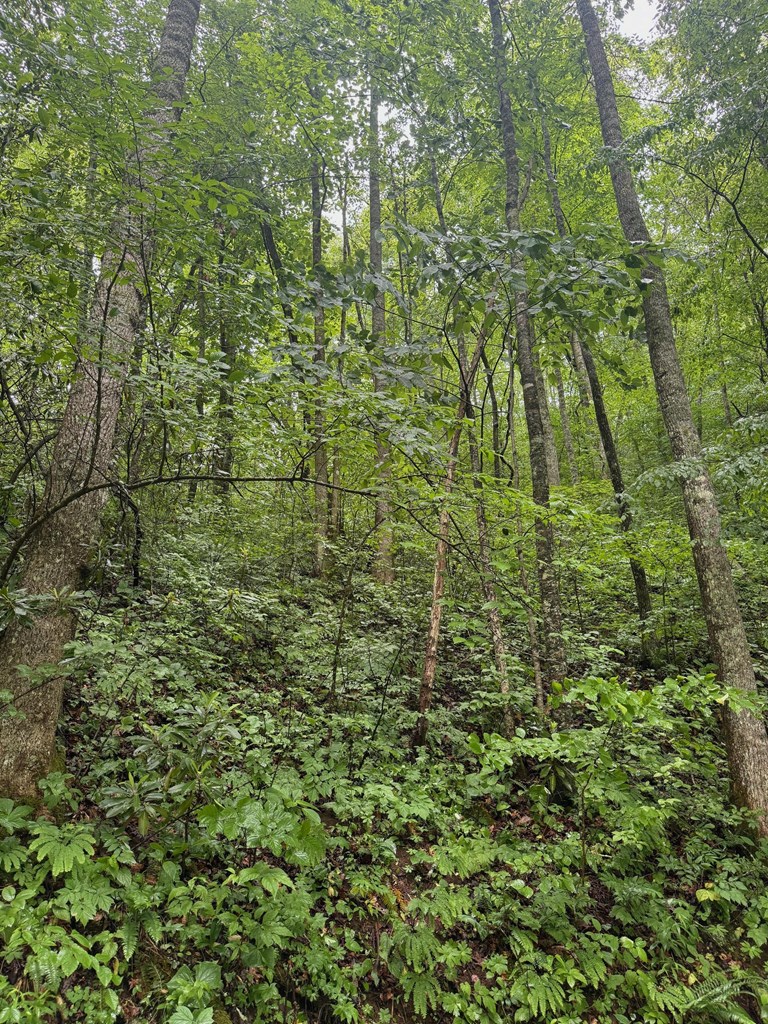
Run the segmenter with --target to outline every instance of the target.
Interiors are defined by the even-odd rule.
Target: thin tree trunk
[[[595,413],[607,460],[622,530],[626,535],[631,535],[633,526],[631,510],[627,501],[620,461],[606,409],[601,386],[592,354],[588,346],[582,342],[583,357],[594,401]],[[630,568],[633,578],[638,613],[640,621],[642,653],[646,661],[652,662],[655,656],[654,643],[647,624],[652,608],[650,591],[644,567],[630,555],[629,560]]]
[[[559,589],[554,563],[554,540],[552,526],[548,518],[550,485],[545,440],[533,358],[533,332],[528,310],[528,295],[524,287],[519,286],[515,294],[515,314],[517,349],[529,443],[533,498],[542,511],[535,523],[538,574],[545,643],[545,678],[550,682],[565,675],[566,665],[562,639],[562,618]],[[507,227],[510,232],[519,231],[519,167],[513,115],[506,83],[507,71],[499,0],[488,0],[492,32],[492,46],[498,95],[506,176],[506,192],[505,211]],[[513,249],[510,259],[511,266],[524,280],[524,263],[518,251]]]
[[[752,694],[756,688],[755,673],[727,553],[722,543],[720,518],[716,498],[698,438],[676,346],[664,274],[647,256],[644,268],[645,285],[642,296],[650,359],[661,410],[674,455],[680,466],[683,497],[698,582],[712,650],[723,682]],[[630,167],[622,153],[623,139],[611,72],[606,55],[598,21],[589,0],[576,0],[593,76],[604,144],[610,155],[610,170],[620,222],[626,238],[642,252],[651,239],[640,206]],[[761,834],[768,834],[768,737],[764,723],[748,711],[735,712],[726,706],[723,717],[733,796],[737,802],[759,813]]]
[[[206,356],[207,324],[205,286],[205,267],[202,257],[198,264],[197,308],[198,346],[198,365],[201,371]],[[195,404],[198,421],[202,424],[205,414],[205,390],[202,383],[197,386]],[[194,479],[189,482],[188,493],[188,501],[190,505],[194,504],[198,487],[198,481]]]
[[[534,677],[534,686],[536,707],[540,714],[544,716],[546,709],[546,695],[542,669],[540,648],[538,638],[538,627],[531,600],[531,590],[525,560],[525,553],[522,539],[524,526],[519,503],[516,507],[515,522],[516,535],[515,548],[518,564],[518,571],[520,586],[525,597],[526,611],[526,622],[531,654],[531,660]],[[512,462],[512,485],[515,490],[520,490],[520,470],[514,423],[514,363],[510,357],[509,404],[509,438]]]
[[[574,445],[561,370],[558,365],[555,370],[556,382],[561,426],[569,469],[571,484],[576,486],[580,481],[578,464],[576,459]]]
[[[461,431],[470,401],[471,390],[476,376],[486,339],[482,330],[477,339],[474,353],[466,371],[460,365],[461,391],[453,430],[449,442],[446,472],[443,484],[443,504],[440,512],[436,545],[431,608],[424,662],[420,687],[418,707],[419,715],[412,737],[412,745],[416,747],[425,744],[428,729],[428,714],[431,706],[438,659],[438,650],[442,613],[442,605],[445,588],[446,567],[451,517],[448,501],[453,488],[458,460],[458,453]]]
[[[217,279],[217,290],[219,341],[220,357],[223,363],[220,373],[218,416],[218,435],[213,469],[214,475],[220,478],[214,486],[221,495],[228,495],[234,460],[234,391],[231,375],[235,368],[236,350],[231,331],[227,324],[225,302],[225,276],[224,271],[225,243],[222,229],[218,258]]]
[[[493,461],[493,476],[500,481],[502,473],[502,458],[500,412],[493,377],[493,370],[484,350],[482,358],[483,365],[485,370],[488,395],[491,406]]]
[[[30,595],[47,595],[77,590],[83,583],[107,491],[92,491],[53,513],[60,503],[89,483],[105,481],[109,476],[122,392],[137,333],[143,320],[143,285],[150,268],[154,241],[127,204],[118,209],[110,232],[111,248],[105,253],[76,373],[55,445],[39,525],[30,542],[20,584]],[[55,734],[63,696],[63,675],[42,675],[37,682],[16,672],[19,664],[35,669],[60,662],[64,645],[74,636],[75,621],[72,612],[50,606],[29,629],[13,621],[0,641],[0,689],[12,692],[14,709],[20,716],[0,720],[0,795],[36,800],[38,781],[49,771],[55,750]],[[153,76],[153,90],[159,104],[151,117],[152,128],[127,174],[129,180],[158,181],[159,175],[154,158],[179,115],[199,12],[199,0],[170,0]]]
[[[379,490],[375,510],[375,521],[377,528],[377,555],[374,574],[380,583],[389,584],[394,583],[393,551],[393,538],[391,524],[390,488],[391,484],[391,454],[389,444],[379,429],[375,439],[379,477],[378,486]],[[369,251],[372,270],[379,277],[383,271],[383,259],[381,234],[380,161],[379,123],[378,113],[379,100],[376,88],[371,82],[370,95],[369,143],[369,216],[370,224]],[[380,351],[384,343],[386,326],[385,297],[383,291],[377,288],[375,294],[371,312],[371,333],[374,350]],[[374,372],[373,383],[376,391],[381,392],[381,380]]]
[[[560,486],[561,482],[559,462],[550,412],[548,397],[548,389],[539,358],[538,352],[532,341],[531,353],[532,357],[536,390],[540,412],[546,459],[546,465],[550,488]],[[533,325],[531,321],[531,331],[533,331]]]
[[[547,183],[547,187],[558,233],[561,238],[566,236],[567,232],[566,220],[560,199],[559,186],[552,162],[551,149],[551,139],[545,109],[536,95],[535,101],[539,109],[543,148],[543,159]],[[569,420],[565,404],[561,373],[558,367],[557,376],[558,398],[563,426],[564,438],[571,476],[572,483],[578,483],[578,471],[573,453],[573,443]],[[587,411],[590,406],[589,386],[578,336],[572,331],[570,340],[581,403]],[[601,468],[606,465],[605,456],[600,438]],[[574,478],[574,466],[577,472]]]
[[[498,604],[498,596],[495,575],[492,562],[491,546],[483,496],[482,471],[475,424],[476,416],[470,393],[466,405],[467,435],[470,458],[470,466],[475,494],[475,506],[481,574],[481,585],[492,643],[496,668],[499,679],[500,692],[506,697],[509,692],[509,685],[506,647]],[[469,373],[464,342],[460,337],[458,348],[463,378],[467,380]],[[507,735],[511,733],[512,723],[509,708],[504,708],[504,722]]]
[[[317,576],[323,574],[329,530],[328,456],[325,438],[325,420],[322,402],[317,399],[314,410],[315,540],[314,571]],[[315,272],[322,265],[322,218],[324,202],[324,170],[316,158],[311,169],[312,217],[312,265]],[[323,306],[319,294],[314,313],[314,363],[325,364],[325,322]]]

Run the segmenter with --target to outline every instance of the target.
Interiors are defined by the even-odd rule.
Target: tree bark
[[[466,404],[467,434],[470,459],[470,466],[475,494],[475,507],[481,576],[481,586],[499,681],[500,692],[506,697],[509,692],[509,683],[507,661],[507,652],[499,609],[497,587],[492,561],[491,547],[483,494],[482,471],[475,424],[475,412],[470,392]],[[459,349],[462,377],[467,380],[469,371],[463,339],[459,339]],[[504,723],[506,735],[511,735],[512,723],[509,707],[504,708]]]
[[[389,445],[381,430],[377,430],[375,440],[379,478],[378,484],[379,492],[375,507],[375,522],[377,529],[377,554],[373,576],[380,582],[388,585],[394,582],[393,551],[393,538],[391,526],[390,484],[391,480],[391,455]],[[375,275],[381,276],[383,269],[383,256],[381,234],[380,161],[379,120],[378,114],[379,98],[375,85],[371,83],[370,91],[369,146],[369,254],[371,266]],[[376,288],[371,313],[371,333],[374,350],[380,349],[385,339],[386,321],[385,298],[383,291]],[[381,381],[375,371],[372,375],[374,388],[378,393],[381,389]]]
[[[528,432],[533,498],[543,513],[536,518],[535,527],[538,571],[544,643],[544,673],[546,682],[565,676],[566,665],[562,639],[562,617],[558,582],[554,564],[554,540],[552,526],[548,518],[550,484],[545,439],[533,357],[533,331],[528,309],[528,295],[525,287],[519,287],[515,294],[515,315],[517,355],[522,385],[524,407]],[[514,122],[507,84],[507,70],[499,0],[487,0],[492,29],[492,48],[499,104],[506,182],[505,214],[508,231],[520,231],[519,201],[520,197],[519,168]],[[524,264],[519,251],[513,250],[510,259],[512,270],[524,276]]]
[[[593,397],[596,418],[604,448],[622,530],[627,535],[632,533],[632,514],[627,500],[619,458],[603,397],[603,393],[591,351],[586,344],[582,342],[581,347],[585,366]],[[646,660],[652,662],[655,656],[653,639],[648,630],[647,622],[652,610],[650,591],[644,567],[630,555],[629,562],[634,584],[641,634],[641,646],[643,655]]]
[[[224,361],[220,373],[218,413],[218,434],[213,469],[214,475],[221,479],[216,480],[215,488],[222,495],[228,494],[234,461],[234,388],[230,377],[235,368],[236,348],[226,317],[225,280],[229,276],[224,274],[225,242],[222,229],[218,255],[217,282],[218,325],[220,358]]]
[[[569,470],[571,485],[577,485],[580,481],[578,464],[576,459],[574,445],[561,370],[558,365],[555,371],[560,419]]]
[[[541,366],[538,352],[532,339],[531,353],[532,357],[536,390],[540,413],[543,434],[547,473],[550,488],[560,486],[561,480],[558,456],[549,405],[547,384]],[[533,336],[533,322],[529,320],[531,327],[531,333]]]
[[[86,484],[108,479],[124,382],[144,311],[142,288],[151,263],[153,241],[127,203],[117,210],[110,233],[111,247],[105,252],[75,376],[55,444],[39,525],[29,544],[19,586],[32,595],[61,595],[81,587],[108,491],[99,489],[79,498],[49,517],[49,511]],[[38,782],[50,769],[55,750],[55,734],[63,696],[63,675],[53,669],[33,681],[16,670],[20,664],[34,670],[60,662],[64,645],[74,637],[74,616],[56,597],[30,628],[11,622],[0,642],[0,690],[11,691],[16,716],[0,719],[0,795],[36,800]],[[179,116],[199,12],[199,0],[170,0],[151,85],[158,103],[150,119],[150,131],[127,171],[127,180],[157,181],[159,177],[155,159],[169,128]]]
[[[654,264],[646,249],[650,239],[630,169],[622,151],[623,139],[613,82],[598,21],[590,0],[576,0],[593,77],[604,145],[609,153],[609,166],[621,226],[628,241],[638,243],[638,251],[645,256],[643,306],[651,364],[662,414],[674,456],[680,466],[683,498],[699,587],[712,650],[723,682],[752,694],[756,688],[755,674],[729,560],[721,539],[720,518],[714,489],[704,460],[675,343],[674,331],[663,271]],[[746,710],[736,712],[725,706],[724,729],[733,796],[738,803],[759,813],[760,834],[768,835],[768,736],[763,722]]]
[[[428,714],[431,707],[438,659],[438,652],[451,518],[448,500],[453,489],[458,459],[460,436],[471,398],[471,390],[475,379],[486,340],[482,330],[478,336],[474,352],[468,367],[460,365],[461,388],[454,426],[449,442],[446,472],[443,485],[443,503],[440,512],[436,545],[430,618],[428,629],[425,656],[420,686],[418,707],[419,715],[412,737],[412,745],[416,747],[425,744],[428,730]]]
[[[325,420],[322,401],[316,400],[312,417],[314,421],[315,528],[314,573],[318,576],[323,573],[328,540],[329,522],[328,454],[325,439]],[[315,272],[322,265],[322,220],[324,201],[324,169],[317,158],[312,163],[311,176],[312,230],[312,265]],[[316,364],[325,364],[325,317],[321,298],[319,294],[314,313],[314,348],[313,359]]]

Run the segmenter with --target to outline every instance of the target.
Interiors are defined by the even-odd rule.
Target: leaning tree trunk
[[[593,398],[596,418],[602,440],[622,530],[629,537],[633,530],[632,513],[628,503],[618,454],[604,401],[602,388],[591,351],[586,344],[582,342],[581,350]],[[646,661],[653,662],[655,658],[654,642],[648,627],[648,621],[652,608],[649,585],[644,567],[630,554],[629,562],[633,580],[640,623],[642,654]]]
[[[546,682],[565,676],[566,668],[562,639],[562,618],[559,589],[554,563],[554,540],[552,526],[548,519],[550,483],[545,437],[533,358],[533,329],[528,311],[529,299],[524,286],[518,286],[514,296],[517,354],[522,384],[524,408],[528,432],[533,498],[542,511],[536,518],[535,532],[544,645],[544,661]],[[515,232],[520,230],[519,199],[519,167],[514,122],[509,94],[506,84],[507,71],[499,0],[488,0],[492,31],[492,45],[499,105],[506,176],[505,214],[508,231]],[[524,267],[521,255],[514,249],[510,258],[512,269],[524,280]]]
[[[37,782],[49,771],[55,751],[55,735],[63,694],[63,675],[44,667],[58,665],[64,646],[74,636],[75,620],[56,597],[78,589],[82,584],[106,497],[115,432],[124,382],[143,315],[142,286],[151,260],[153,240],[127,202],[117,210],[110,232],[111,247],[105,252],[78,364],[53,453],[43,505],[28,550],[19,586],[32,595],[55,595],[46,611],[28,629],[17,621],[10,624],[0,642],[0,689],[12,692],[15,716],[0,721],[0,794],[18,798],[37,799]],[[150,119],[150,131],[128,169],[127,180],[145,185],[158,180],[155,158],[170,125],[178,120],[199,12],[199,0],[171,0],[154,68],[152,89],[158,103]],[[19,664],[41,670],[33,677],[17,672]]]
[[[678,356],[664,274],[649,255],[645,254],[643,304],[650,359],[661,411],[674,456],[680,465],[683,499],[692,545],[694,562],[712,650],[724,683],[748,692],[756,690],[755,673],[727,553],[722,543],[719,511],[692,414],[690,402]],[[609,167],[620,220],[625,237],[643,253],[651,239],[640,206],[630,167],[622,151],[623,140],[613,81],[595,12],[589,0],[576,0],[593,76],[603,140],[610,159]],[[738,712],[724,708],[725,736],[734,800],[760,814],[760,832],[768,836],[768,736],[763,722],[745,709]]]
[[[593,402],[600,441],[601,457],[607,465],[614,492],[622,530],[630,536],[632,532],[632,517],[625,491],[619,457],[603,398],[603,394],[594,360],[587,345],[573,332],[570,340],[583,401],[588,407],[590,394]],[[634,584],[641,634],[641,648],[644,659],[652,663],[655,656],[653,639],[648,628],[648,621],[651,611],[650,591],[644,567],[630,554],[629,562]],[[560,197],[558,182],[551,163],[551,145],[546,117],[543,108],[540,112],[543,141],[543,154],[549,194],[558,233],[563,238],[566,232],[566,223]],[[561,378],[558,374],[558,392],[560,397],[561,413],[565,410],[565,399]],[[572,438],[568,449],[569,459],[575,465]],[[567,449],[570,432],[565,430],[566,417],[564,421],[564,431]]]

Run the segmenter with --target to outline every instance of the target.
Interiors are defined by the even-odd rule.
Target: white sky
[[[635,0],[632,10],[628,11],[620,23],[621,31],[628,36],[639,36],[645,39],[651,35],[656,11],[656,0]]]

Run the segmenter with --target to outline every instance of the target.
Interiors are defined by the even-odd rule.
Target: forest
[[[8,0],[0,19],[0,1024],[751,1024],[768,1016],[768,0],[592,0]]]

